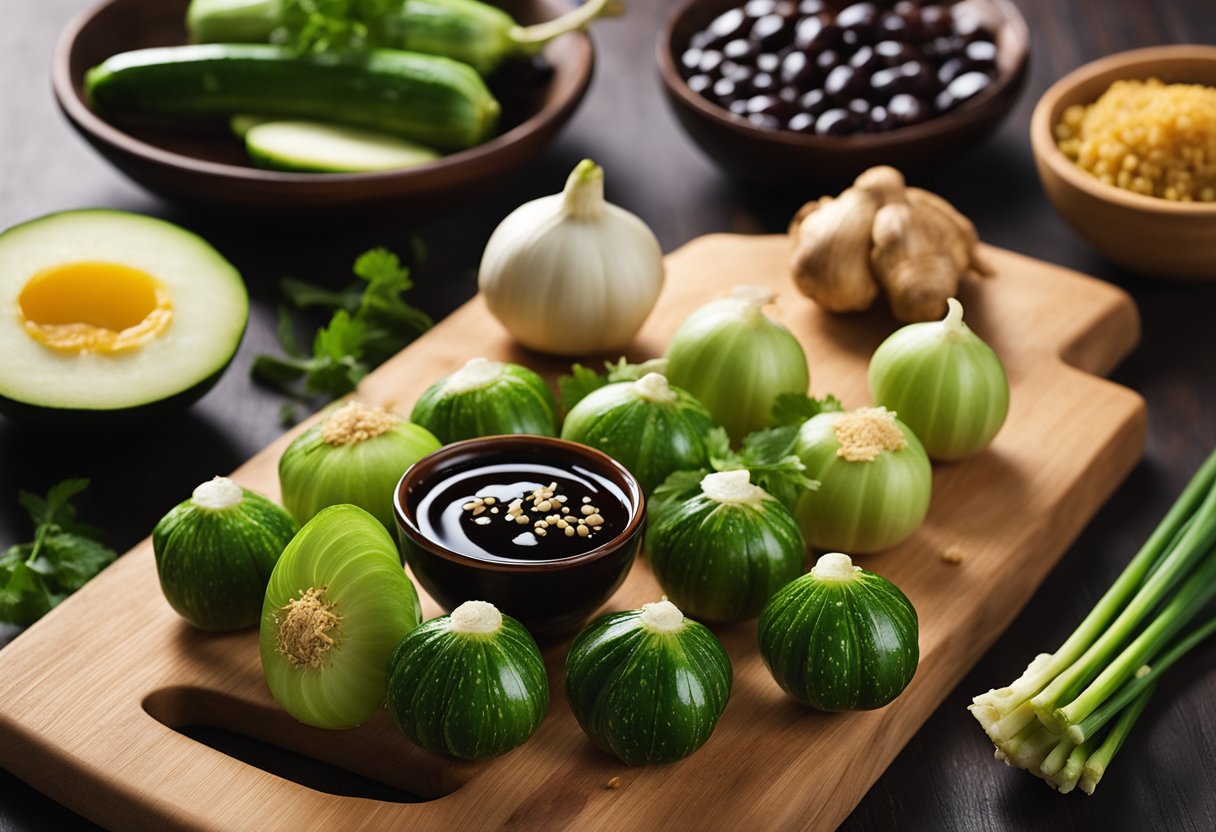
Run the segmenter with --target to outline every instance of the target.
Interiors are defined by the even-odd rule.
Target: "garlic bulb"
[[[603,200],[603,168],[585,159],[570,174],[563,192],[523,204],[504,219],[488,241],[479,269],[479,285],[489,309],[522,346],[557,355],[579,355],[620,350],[630,342],[655,305],[664,277],[662,254],[657,238],[637,216]]]

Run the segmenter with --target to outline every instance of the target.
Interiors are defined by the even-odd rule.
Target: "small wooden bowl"
[[[565,35],[550,45],[544,54],[554,73],[534,101],[514,107],[504,100],[503,132],[486,143],[417,168],[362,174],[308,174],[260,170],[251,166],[241,145],[223,126],[211,131],[111,124],[87,107],[81,90],[85,71],[115,53],[140,48],[187,43],[184,21],[188,0],[105,0],[76,16],[61,34],[53,59],[52,86],[60,107],[77,131],[112,164],[142,186],[168,197],[233,206],[295,210],[365,208],[392,205],[397,212],[432,211],[437,203],[448,202],[483,187],[538,154],[575,111],[589,85],[594,61],[592,42],[582,34]],[[562,0],[506,0],[501,4],[522,23],[541,22],[569,10]]]
[[[430,595],[448,611],[466,600],[486,600],[523,623],[538,640],[571,634],[614,593],[627,576],[640,544],[646,516],[645,499],[639,482],[622,465],[596,449],[562,439],[525,435],[502,435],[455,442],[423,458],[404,473],[393,498],[400,548],[411,571]],[[426,536],[415,518],[415,507],[448,474],[474,465],[515,461],[550,461],[580,466],[610,480],[628,499],[629,522],[620,533],[586,553],[557,560],[492,562],[457,553]]]
[[[1086,64],[1055,83],[1039,100],[1031,120],[1030,137],[1040,179],[1051,202],[1068,224],[1110,261],[1145,276],[1198,280],[1216,280],[1216,203],[1181,203],[1134,193],[1102,182],[1070,161],[1057,146],[1053,133],[1065,110],[1072,105],[1093,103],[1116,80],[1157,78],[1166,83],[1197,83],[1216,87],[1216,45],[1179,45],[1147,48],[1123,52]]]
[[[1011,0],[964,0],[985,15],[996,32],[998,75],[986,89],[951,112],[925,122],[883,133],[848,136],[817,136],[757,128],[690,89],[678,68],[678,58],[694,33],[702,29],[719,14],[740,4],[742,0],[687,0],[669,20],[658,41],[657,57],[668,100],[683,127],[705,153],[733,176],[764,184],[789,184],[804,188],[806,179],[825,184],[844,184],[866,169],[882,163],[907,170],[947,161],[986,138],[1012,109],[1024,84],[1029,54],[1029,30],[1023,17]]]

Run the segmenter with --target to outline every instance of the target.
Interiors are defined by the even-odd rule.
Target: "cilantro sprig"
[[[96,527],[78,521],[76,511],[69,501],[89,486],[89,479],[68,479],[50,488],[45,497],[21,490],[17,498],[28,514],[35,528],[33,541],[10,546],[0,557],[0,621],[26,626],[33,623],[82,586],[115,558],[117,554],[99,541],[100,533]]]
[[[280,287],[291,306],[298,310],[316,309],[333,310],[329,323],[317,331],[307,352],[296,338],[296,319],[286,306],[280,309],[277,336],[286,356],[260,355],[254,361],[250,374],[257,381],[302,401],[319,397],[336,398],[353,391],[362,378],[433,325],[429,315],[404,301],[404,295],[414,286],[409,273],[397,255],[381,247],[361,254],[352,268],[359,280],[338,292],[294,279],[283,279]],[[284,410],[284,421],[295,418],[291,410]]]
[[[383,23],[400,4],[400,0],[283,0],[280,15],[281,23],[272,34],[271,40],[303,53],[363,48],[384,42]]]
[[[636,364],[629,363],[626,358],[620,357],[616,362],[604,361],[605,373],[600,373],[579,363],[572,364],[571,374],[559,376],[558,382],[560,407],[563,413],[568,413],[576,404],[593,391],[612,383],[635,381],[652,372],[665,374],[667,362],[665,358],[652,359]]]

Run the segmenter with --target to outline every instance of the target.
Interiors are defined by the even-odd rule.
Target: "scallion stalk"
[[[1030,771],[1064,793],[1078,787],[1090,794],[1144,707],[1158,677],[1187,652],[1216,631],[1216,617],[1195,627],[1192,622],[1216,597],[1216,451],[1202,465],[1155,531],[1082,623],[1054,654],[1040,654],[1010,686],[975,697],[970,709],[997,747],[997,758]]]

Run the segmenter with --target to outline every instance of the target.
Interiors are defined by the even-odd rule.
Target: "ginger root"
[[[834,312],[861,311],[871,306],[880,289],[887,295],[894,316],[904,322],[938,320],[946,314],[946,300],[956,295],[960,278],[966,274],[985,276],[993,273],[978,251],[978,236],[972,223],[944,200],[928,191],[906,187],[903,176],[893,168],[879,165],[862,173],[849,188],[836,197],[824,197],[803,207],[791,222],[790,233],[796,245],[790,262],[797,287],[823,307]]]

